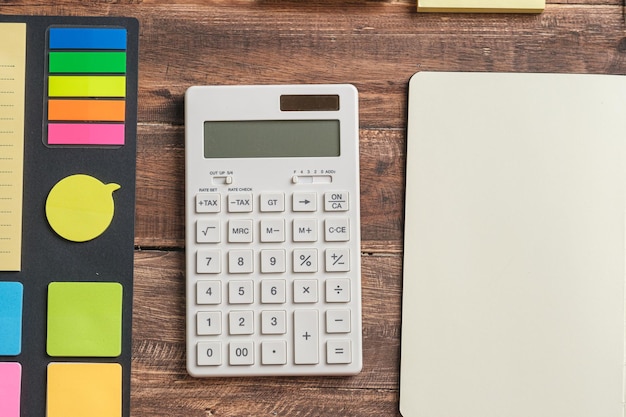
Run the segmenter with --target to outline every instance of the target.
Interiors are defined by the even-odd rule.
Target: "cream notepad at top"
[[[541,13],[545,7],[545,0],[417,0],[417,12],[448,12],[505,13]]]
[[[624,413],[624,311],[626,180],[626,76],[468,73],[423,73],[418,73],[410,80],[408,130],[401,364],[400,409],[404,417],[622,417]]]

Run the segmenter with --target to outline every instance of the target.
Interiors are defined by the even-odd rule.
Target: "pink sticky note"
[[[107,124],[91,123],[87,124],[73,123],[50,123],[48,126],[48,145],[124,145],[125,131],[124,124]]]
[[[20,404],[21,382],[21,366],[19,363],[7,362],[0,362],[0,416],[5,417],[20,417]]]

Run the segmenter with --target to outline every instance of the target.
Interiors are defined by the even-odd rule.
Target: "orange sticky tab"
[[[115,121],[120,122],[125,120],[125,100],[49,100],[48,105],[48,120],[53,121]]]

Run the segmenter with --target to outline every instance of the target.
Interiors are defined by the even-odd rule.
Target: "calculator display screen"
[[[336,157],[340,155],[340,120],[255,120],[251,121],[204,121],[204,158],[261,158],[284,157]]]

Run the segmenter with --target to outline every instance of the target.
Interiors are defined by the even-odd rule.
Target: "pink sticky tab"
[[[5,417],[20,417],[20,404],[21,382],[21,366],[19,363],[7,362],[0,362],[0,416]]]
[[[61,123],[50,123],[48,126],[48,145],[123,145],[125,138],[125,128],[124,124],[97,124],[93,123],[85,124]]]

